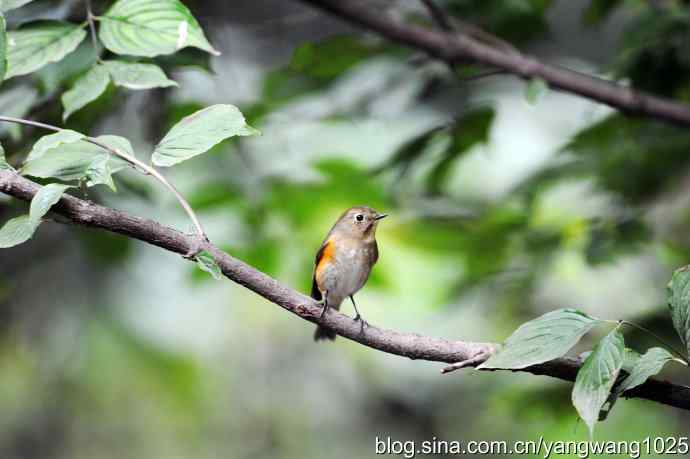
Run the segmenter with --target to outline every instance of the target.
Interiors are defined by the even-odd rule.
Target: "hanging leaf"
[[[234,105],[218,104],[206,108],[184,118],[174,126],[159,143],[156,147],[152,156],[153,163],[158,166],[169,167],[203,153],[225,139],[236,136],[246,136],[258,134],[258,131],[247,124],[243,115]]]
[[[8,221],[0,230],[0,249],[13,247],[22,243],[31,238],[35,230],[34,226],[31,223],[28,215],[22,215]]]
[[[593,435],[594,427],[599,418],[599,414],[604,404],[607,400],[624,362],[624,353],[625,349],[623,335],[616,328],[601,340],[587,358],[578,372],[572,394],[572,401],[580,416],[589,428],[590,436]]]
[[[72,88],[64,93],[61,98],[64,107],[63,120],[67,120],[69,116],[89,103],[95,100],[106,90],[110,80],[109,74],[107,70],[103,65],[97,64],[77,80]]]
[[[546,314],[522,325],[508,338],[501,349],[478,368],[518,369],[552,360],[562,356],[570,350],[593,326],[601,322],[580,311],[572,309],[560,309]]]
[[[48,184],[40,189],[32,199],[30,207],[29,220],[30,224],[37,228],[40,224],[43,217],[50,209],[55,204],[59,201],[66,189],[71,187],[63,184]]]
[[[203,251],[196,256],[197,265],[204,271],[209,273],[214,279],[219,280],[222,278],[222,272],[220,268],[211,254],[206,251]]]
[[[7,67],[6,78],[31,73],[51,62],[57,62],[77,48],[86,35],[83,26],[57,21],[41,21],[24,26],[15,31],[7,32]]]
[[[690,353],[690,272],[687,265],[675,271],[668,285],[667,290],[668,303],[670,310],[674,326],[683,344]]]
[[[84,138],[84,135],[75,131],[66,129],[59,132],[41,137],[35,144],[27,157],[26,161],[34,160],[44,155],[46,151],[56,147],[61,144],[66,143],[72,143]]]
[[[167,77],[161,68],[153,64],[132,63],[121,61],[108,61],[104,63],[113,81],[116,85],[136,90],[141,89],[147,89],[159,87],[179,86],[176,82],[167,78]]]
[[[187,7],[178,0],[119,0],[102,16],[98,18],[100,25],[99,36],[105,47],[115,53],[120,54],[151,57],[173,53],[188,46],[199,48],[212,54],[220,55],[207,40],[200,26]]]

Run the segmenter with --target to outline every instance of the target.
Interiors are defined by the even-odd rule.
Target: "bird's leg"
[[[322,291],[322,298],[318,303],[323,305],[322,311],[319,318],[323,318],[328,308],[328,303],[327,299],[328,295],[328,291],[326,290],[324,294]]]
[[[356,313],[356,315],[354,319],[356,321],[361,321],[361,331],[363,331],[364,326],[368,326],[368,324],[363,318],[360,314],[356,306],[356,304],[354,300],[353,295],[350,295],[350,298]]]

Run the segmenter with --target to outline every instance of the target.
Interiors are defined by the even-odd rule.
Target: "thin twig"
[[[100,48],[96,33],[95,22],[95,17],[93,13],[92,7],[91,0],[86,0],[87,19],[90,31],[91,40],[96,58],[96,60],[100,60]]]
[[[682,359],[685,364],[690,366],[690,361],[686,355],[678,350],[672,345],[665,340],[649,329],[645,327],[626,320],[620,320],[619,323],[627,325],[642,331],[650,335],[654,338],[661,344],[665,346],[669,349],[675,353]]]
[[[447,31],[453,31],[453,26],[444,11],[435,4],[433,0],[421,0],[422,2],[429,12],[429,13],[432,18],[442,30]]]
[[[172,193],[183,208],[193,223],[199,236],[205,241],[209,241],[198,218],[188,202],[179,192],[158,170],[121,150],[110,146],[92,137],[85,136],[83,140],[97,146],[122,159],[144,172],[145,174],[153,176],[161,183]],[[0,116],[0,121],[10,122],[20,124],[36,127],[57,132],[65,131],[62,128],[48,124],[40,122],[7,116]]]

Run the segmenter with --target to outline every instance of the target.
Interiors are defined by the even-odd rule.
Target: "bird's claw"
[[[369,326],[368,322],[364,320],[360,314],[359,313],[354,317],[354,321],[359,321],[361,325],[360,329],[360,333],[363,333],[364,329],[364,328]]]
[[[193,241],[186,253],[182,255],[184,259],[193,260],[197,257],[196,256],[205,250],[207,246],[210,242],[206,235],[191,235]]]

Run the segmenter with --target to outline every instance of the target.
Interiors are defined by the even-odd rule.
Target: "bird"
[[[367,206],[358,206],[347,209],[339,218],[327,234],[316,255],[313,274],[311,297],[319,302],[323,307],[320,318],[324,316],[329,308],[339,310],[341,303],[349,296],[356,314],[354,320],[361,321],[362,331],[366,323],[357,308],[354,296],[365,284],[374,265],[378,261],[379,253],[375,236],[379,221],[387,216]],[[337,334],[331,329],[318,325],[313,340],[334,340]]]

